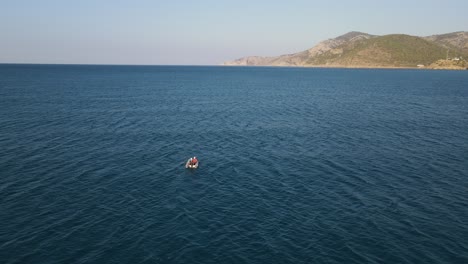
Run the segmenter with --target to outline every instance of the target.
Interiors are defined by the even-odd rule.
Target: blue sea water
[[[0,263],[399,263],[468,263],[468,71],[387,70],[225,67],[38,65],[0,65]],[[184,169],[185,160],[194,155],[201,161],[198,170]]]

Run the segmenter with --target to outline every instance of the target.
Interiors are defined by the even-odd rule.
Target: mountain
[[[257,56],[241,58],[233,61],[224,62],[224,65],[276,66],[333,67],[417,67],[417,65],[429,65],[441,59],[446,59],[448,54],[453,58],[465,57],[468,58],[468,32],[458,32],[441,35],[437,35],[426,37],[420,37],[398,34],[379,36],[372,35],[360,32],[350,32],[336,38],[323,41],[310,49],[297,53],[272,57],[261,57]]]

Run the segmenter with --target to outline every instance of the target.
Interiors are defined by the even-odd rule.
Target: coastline
[[[334,65],[266,65],[253,65],[227,64],[197,65],[193,64],[181,65],[148,64],[76,64],[68,63],[70,64],[50,63],[5,63],[1,62],[0,66],[32,66],[36,65],[53,67],[60,66],[69,66],[73,67],[88,66],[102,67],[100,66],[123,67],[264,67],[287,68],[312,68],[335,69],[396,69],[405,70],[403,69],[412,70],[456,70],[461,71],[468,70],[468,68],[440,67],[408,67],[386,66],[360,66],[356,65],[352,66]]]
[[[336,65],[231,65],[222,64],[219,66],[232,67],[274,67],[283,68],[281,67],[288,68],[327,68],[334,69],[332,68],[341,69],[396,69],[419,70],[454,70],[461,71],[468,70],[468,68],[441,67],[412,67],[406,66],[408,67],[388,66],[360,66],[356,65],[352,66]]]

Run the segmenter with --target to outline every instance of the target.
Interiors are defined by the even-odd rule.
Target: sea
[[[468,263],[468,71],[392,69],[349,69],[199,66],[138,66],[1,64],[0,69],[0,264],[105,263],[270,263]],[[200,160],[199,169],[191,170],[184,167],[186,160],[194,155]]]

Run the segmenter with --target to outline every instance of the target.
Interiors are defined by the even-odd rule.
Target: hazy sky
[[[267,56],[298,52],[309,48],[323,40],[336,37],[350,31],[359,31],[377,35],[400,33],[422,36],[468,30],[468,0],[385,1],[373,0],[351,1],[321,1],[305,0],[275,1],[235,0],[231,1],[213,0],[185,1],[127,0],[0,0],[0,63],[63,63],[102,64],[219,64],[225,61],[249,55]]]

